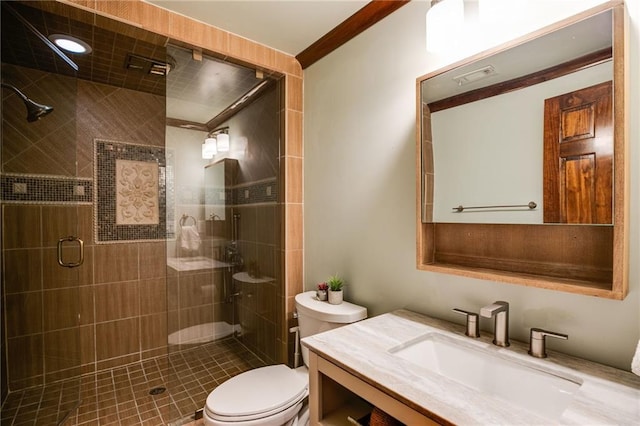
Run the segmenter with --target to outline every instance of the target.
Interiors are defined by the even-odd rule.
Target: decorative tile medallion
[[[124,160],[116,159],[116,225],[136,225],[155,224],[159,223],[158,193],[159,189],[158,178],[158,163]]]
[[[166,238],[166,157],[164,148],[97,139],[94,145],[95,157],[94,161],[95,205],[95,234],[97,243],[106,243],[148,240],[161,240]]]

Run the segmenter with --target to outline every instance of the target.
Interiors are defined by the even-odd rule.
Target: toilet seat
[[[308,379],[285,365],[279,364],[260,368],[248,371],[230,379],[212,391],[207,398],[205,408],[206,415],[211,419],[226,422],[246,422],[265,418],[291,411],[296,413],[297,407],[308,394]]]

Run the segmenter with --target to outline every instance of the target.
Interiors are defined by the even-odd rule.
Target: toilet
[[[303,366],[294,370],[283,364],[266,366],[245,372],[228,380],[214,390],[208,395],[203,412],[204,424],[214,426],[242,425],[247,426],[305,426],[308,422],[308,408],[307,404],[308,388],[308,348],[302,347]],[[333,305],[317,299],[314,290],[296,295],[295,300],[299,330],[301,338],[359,321],[367,317],[367,308],[349,302]]]

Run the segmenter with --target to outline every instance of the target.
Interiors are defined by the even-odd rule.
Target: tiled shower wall
[[[284,75],[284,98],[281,103],[282,123],[279,158],[280,164],[281,205],[278,213],[281,219],[280,239],[283,243],[280,254],[284,260],[281,264],[284,299],[278,302],[285,305],[286,324],[278,331],[281,340],[287,343],[289,365],[293,359],[294,340],[287,330],[298,322],[293,318],[295,295],[303,290],[303,159],[303,74],[301,66],[294,57],[233,34],[161,8],[141,0],[102,1],[86,0],[73,0],[65,3],[70,5],[77,3],[84,9],[95,14],[90,18],[100,21],[107,17],[134,24],[142,28],[168,37],[180,43],[200,48],[219,57],[224,57],[261,70],[278,72]]]
[[[236,212],[240,215],[238,226],[238,245],[244,260],[244,269],[257,276],[255,282],[242,282],[235,279],[234,284],[241,294],[236,305],[242,331],[241,340],[265,361],[272,363],[278,363],[287,358],[287,340],[279,331],[283,329],[284,295],[283,279],[280,268],[281,260],[281,219],[278,213],[280,208],[280,127],[282,112],[281,90],[279,81],[249,106],[226,123],[230,127],[231,140],[247,138],[247,147],[243,156],[239,157],[237,178],[233,198]]]
[[[11,390],[124,364],[166,353],[166,323],[165,242],[136,242],[109,244],[95,244],[92,204],[68,205],[53,202],[43,203],[4,204],[5,285],[8,322],[8,355],[9,385]],[[164,147],[165,111],[164,97],[45,73],[3,64],[3,75],[21,75],[21,87],[27,87],[34,98],[52,103],[56,109],[54,113],[37,123],[30,124],[25,121],[21,104],[18,114],[15,104],[3,104],[3,166],[6,173],[73,176],[77,156],[78,177],[93,178],[93,142],[95,138]],[[85,241],[85,262],[80,268],[68,269],[57,266],[55,249],[57,238],[76,234]],[[78,149],[71,153],[64,150],[75,146],[67,141],[76,139]],[[27,317],[27,321],[15,321]]]
[[[281,162],[280,177],[282,204],[277,213],[281,218],[280,240],[284,242],[280,255],[285,259],[280,269],[283,282],[283,298],[277,302],[285,305],[287,323],[277,331],[288,350],[290,363],[292,358],[293,342],[286,330],[296,322],[292,315],[294,308],[294,296],[303,289],[302,276],[303,242],[302,227],[302,210],[303,202],[302,179],[303,148],[302,141],[303,96],[302,85],[302,71],[295,58],[218,29],[179,15],[173,14],[141,0],[104,2],[86,1],[79,2],[91,15],[91,21],[100,20],[106,23],[104,16],[123,20],[190,45],[197,46],[220,55],[235,58],[243,63],[256,65],[260,69],[279,71],[285,76],[286,94],[282,102],[283,126],[279,158]],[[162,244],[144,244],[137,245],[138,256],[153,250],[164,251]],[[97,327],[95,323],[86,326],[83,333],[90,341],[94,340]],[[86,369],[90,371],[97,363],[97,355],[93,353]],[[41,162],[50,162],[49,158],[41,153],[31,158]],[[91,160],[79,159],[80,169],[86,171]],[[139,311],[152,312],[165,308],[156,306]],[[63,6],[58,2],[57,8],[73,8],[73,1]],[[90,291],[88,299],[94,304],[94,291]],[[97,123],[110,127],[114,123],[101,123],[98,116]],[[36,95],[41,99],[42,92],[36,87]],[[114,134],[101,137],[119,139]],[[127,131],[137,133],[137,127]],[[92,176],[88,171],[81,176]],[[49,7],[42,1],[37,4]],[[127,137],[125,141],[135,140]]]

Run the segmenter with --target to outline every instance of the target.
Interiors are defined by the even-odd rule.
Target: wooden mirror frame
[[[419,270],[430,271],[619,300],[624,299],[628,292],[628,220],[629,201],[627,107],[628,80],[627,63],[628,53],[627,18],[624,1],[613,0],[500,46],[420,77],[416,81],[417,112],[416,136],[416,220],[417,238],[416,263]],[[579,21],[608,10],[612,11],[613,27],[614,129],[614,160],[613,225],[517,224],[478,224],[422,222],[422,159],[423,137],[422,128],[431,125],[424,118],[420,83],[428,78],[487,57],[568,26]]]

